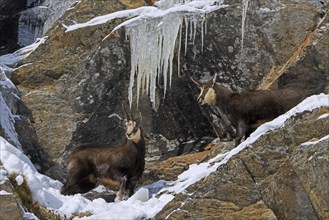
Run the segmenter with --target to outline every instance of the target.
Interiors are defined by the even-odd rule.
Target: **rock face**
[[[298,85],[310,94],[329,91],[329,65],[328,61],[329,41],[328,12],[329,0],[318,0],[250,1],[245,24],[244,48],[241,48],[241,0],[231,0],[228,7],[207,15],[207,29],[202,48],[201,31],[197,32],[195,43],[188,42],[186,55],[180,54],[181,67],[180,76],[174,74],[171,88],[164,98],[161,89],[157,90],[157,109],[153,109],[147,96],[141,96],[138,107],[133,103],[134,112],[141,112],[143,117],[142,123],[148,148],[147,156],[149,161],[144,179],[140,182],[148,183],[161,179],[172,179],[194,162],[199,162],[210,156],[206,152],[190,155],[184,154],[204,150],[204,145],[216,136],[210,110],[195,102],[198,90],[189,78],[193,75],[201,79],[209,78],[214,73],[219,73],[218,81],[229,86],[235,91],[260,88],[279,88]],[[20,64],[27,64],[12,73],[11,80],[17,85],[24,103],[18,112],[26,118],[33,114],[33,125],[23,121],[15,125],[25,152],[36,153],[31,159],[52,177],[63,181],[65,177],[65,160],[70,151],[80,143],[91,142],[114,143],[121,141],[123,136],[122,119],[123,115],[122,105],[127,105],[130,67],[130,47],[123,28],[115,32],[108,39],[102,40],[124,19],[117,19],[107,23],[67,32],[63,26],[88,21],[97,15],[102,15],[143,5],[150,1],[136,1],[118,0],[109,2],[83,0],[63,15],[48,31],[46,42]],[[328,119],[315,120],[321,112],[317,111],[297,117],[281,130],[267,134],[253,146],[248,148],[205,180],[190,188],[189,192],[194,192],[193,197],[181,193],[159,214],[158,218],[201,218],[246,219],[256,216],[262,219],[328,218],[327,164],[327,150],[323,141],[311,146],[299,146],[312,138],[320,138],[328,134]],[[220,150],[210,150],[211,156]],[[168,158],[182,154],[182,157]]]
[[[176,195],[174,200],[168,204],[154,219],[180,219],[184,218],[199,219],[278,219],[328,219],[329,193],[327,187],[329,183],[328,172],[329,139],[318,141],[329,134],[329,117],[318,119],[320,115],[327,113],[329,109],[319,109],[309,113],[304,113],[295,117],[280,129],[267,133],[261,137],[253,144],[232,158],[224,165],[218,168],[217,171],[187,189],[186,193]]]
[[[23,220],[23,214],[22,203],[19,197],[17,197],[13,191],[13,189],[8,179],[6,180],[1,179],[0,184],[0,189],[1,193],[0,198],[0,209],[1,219]],[[1,163],[0,166],[0,172],[4,171]],[[2,173],[1,178],[3,174],[4,173]]]
[[[138,109],[143,115],[143,125],[148,143],[155,147],[148,152],[150,157],[154,151],[160,157],[190,139],[208,136],[215,136],[207,108],[199,107],[196,101],[197,87],[188,79],[192,75],[203,77],[216,72],[220,73],[220,81],[229,85],[235,90],[255,88],[265,76],[273,75],[273,70],[282,66],[291,68],[283,74],[279,70],[274,79],[266,84],[283,87],[289,85],[291,78],[298,74],[298,83],[311,93],[323,91],[328,84],[328,65],[324,56],[328,50],[327,38],[329,29],[322,25],[317,27],[319,20],[324,17],[329,2],[323,1],[304,1],[300,2],[290,1],[282,3],[266,1],[250,4],[246,21],[244,48],[240,47],[241,34],[240,30],[241,20],[241,1],[231,1],[229,7],[216,11],[208,16],[208,30],[204,42],[203,55],[201,45],[201,36],[197,36],[194,44],[189,43],[186,56],[181,55],[182,68],[180,77],[174,74],[172,87],[164,98],[160,91],[157,96],[159,105],[157,110],[152,109],[147,97],[141,97]],[[122,125],[117,115],[122,116],[122,104],[126,104],[130,67],[130,53],[123,29],[118,30],[106,40],[101,41],[114,27],[120,23],[120,19],[101,25],[89,27],[66,33],[61,23],[68,25],[73,20],[82,22],[87,21],[94,17],[95,11],[100,15],[126,9],[128,5],[123,1],[118,1],[114,4],[91,3],[87,1],[83,1],[67,12],[48,32],[48,40],[23,62],[34,64],[19,69],[12,74],[12,79],[18,86],[23,95],[23,100],[32,111],[35,118],[34,126],[41,145],[49,155],[50,160],[62,166],[63,162],[60,158],[78,144],[84,142],[118,142],[122,136]],[[290,60],[289,65],[285,65],[303,43],[304,39],[312,32],[322,29],[321,34],[316,35],[317,42],[306,47],[300,51],[313,58]],[[291,17],[295,20],[287,22],[287,17]],[[60,180],[61,177],[51,174]],[[303,68],[300,72],[295,68]],[[282,77],[275,81],[281,73]],[[132,108],[137,112],[135,104]],[[318,62],[314,66],[312,62]]]
[[[49,169],[50,165],[47,158],[48,158],[42,148],[40,148],[35,130],[31,123],[34,119],[31,111],[20,98],[20,93],[10,81],[7,77],[2,69],[0,69],[0,110],[1,114],[0,129],[0,135],[3,137],[9,142],[14,145],[18,148],[23,150],[26,155],[31,159],[39,170],[44,172]]]

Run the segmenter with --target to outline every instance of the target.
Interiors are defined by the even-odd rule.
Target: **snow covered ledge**
[[[108,219],[109,216],[114,219],[127,219],[150,218],[154,217],[165,205],[173,199],[175,194],[182,192],[188,187],[216,170],[220,166],[226,163],[232,157],[256,141],[261,136],[267,132],[281,127],[291,117],[299,113],[323,107],[329,107],[329,95],[321,94],[312,96],[306,99],[294,108],[270,122],[264,124],[251,134],[251,136],[234,149],[227,153],[218,155],[214,158],[204,163],[191,165],[188,170],[179,175],[177,180],[170,183],[169,187],[164,188],[157,194],[147,200],[146,198],[148,191],[143,189],[128,200],[117,203],[108,203],[102,199],[88,200],[79,194],[72,196],[62,196],[59,191],[62,184],[52,179],[37,172],[30,160],[19,150],[14,147],[0,136],[0,143],[1,151],[0,158],[5,170],[0,170],[0,182],[6,178],[6,173],[11,174],[15,173],[24,176],[32,192],[34,200],[56,213],[62,216],[66,215],[68,217],[73,215],[73,213],[86,212],[93,214],[83,219]]]

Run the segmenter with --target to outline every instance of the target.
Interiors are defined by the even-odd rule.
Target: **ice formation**
[[[242,20],[241,35],[241,50],[242,50],[244,45],[245,29],[245,24],[247,13],[249,2],[249,0],[242,0]]]
[[[160,11],[157,15],[150,16],[146,16],[124,23],[119,26],[126,26],[126,36],[130,39],[131,57],[131,66],[130,81],[128,95],[128,99],[131,107],[133,98],[133,88],[135,84],[135,75],[136,79],[137,106],[141,94],[145,93],[149,96],[154,108],[156,99],[156,88],[161,87],[165,96],[168,85],[171,86],[174,63],[175,52],[177,48],[177,71],[180,72],[180,62],[179,58],[181,50],[182,27],[185,26],[185,55],[187,50],[188,40],[194,43],[198,29],[201,31],[201,43],[203,49],[203,38],[205,33],[206,19],[206,15],[211,12],[220,8],[225,7],[222,1],[174,0],[176,1],[160,1],[156,4]]]
[[[27,10],[22,12],[19,20],[18,41],[18,45],[24,46],[28,45],[34,42],[38,38],[40,38],[63,13],[77,0],[70,0],[66,1],[58,0],[27,0]]]
[[[122,27],[126,27],[126,36],[130,39],[131,55],[131,64],[130,81],[128,95],[128,99],[131,107],[133,99],[133,90],[136,83],[137,105],[141,94],[145,93],[149,95],[151,101],[155,108],[156,94],[156,88],[160,86],[165,96],[168,85],[171,86],[171,81],[173,72],[174,60],[176,56],[178,73],[180,72],[180,61],[179,59],[182,46],[180,42],[184,42],[184,54],[186,54],[188,45],[188,41],[194,43],[198,31],[200,31],[201,41],[201,49],[203,50],[204,35],[206,34],[206,20],[207,14],[214,11],[229,6],[224,4],[224,0],[160,0],[153,6],[146,6],[135,9],[120,11],[110,14],[96,17],[89,21],[84,23],[76,23],[72,25],[62,25],[66,28],[66,32],[89,26],[102,24],[117,18],[130,18],[113,29],[112,33]],[[245,24],[249,0],[242,0],[241,50],[243,47],[245,32]],[[185,39],[181,40],[184,33]]]
[[[21,149],[21,145],[18,139],[18,135],[15,129],[15,121],[20,119],[20,115],[16,115],[16,103],[18,99],[20,99],[18,90],[16,88],[9,78],[10,73],[20,67],[14,68],[15,64],[26,57],[31,53],[41,44],[45,42],[46,38],[37,39],[37,40],[34,44],[27,46],[18,50],[13,53],[0,56],[0,111],[1,115],[0,120],[0,130],[3,134],[3,137],[7,139],[10,143],[14,144],[17,148]]]

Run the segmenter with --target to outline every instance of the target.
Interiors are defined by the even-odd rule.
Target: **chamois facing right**
[[[202,83],[192,77],[192,81],[197,84],[200,90],[200,93],[197,99],[200,104],[202,105],[206,104],[218,106],[225,114],[230,122],[236,129],[235,146],[239,145],[243,137],[247,138],[260,124],[259,122],[264,122],[269,121],[288,111],[302,101],[305,97],[304,92],[300,90],[290,88],[278,90],[260,90],[241,92],[234,92],[222,85],[216,83],[217,74],[216,73],[212,80]]]

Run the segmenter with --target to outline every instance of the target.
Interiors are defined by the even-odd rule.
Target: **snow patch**
[[[15,64],[30,55],[40,44],[44,43],[47,37],[39,39],[33,44],[25,47],[18,50],[13,53],[0,56],[0,89],[1,87],[0,96],[0,110],[1,114],[0,121],[0,129],[2,129],[4,137],[18,148],[21,148],[21,144],[20,144],[18,139],[18,135],[15,130],[14,123],[15,125],[15,120],[19,119],[19,115],[15,115],[15,101],[20,99],[18,91],[15,86],[8,77],[9,77],[10,73],[20,67],[14,67]],[[8,96],[13,97],[8,99]]]
[[[6,72],[7,71],[11,72],[15,70],[17,68],[13,68],[14,65],[31,54],[35,49],[46,41],[47,37],[46,35],[45,37],[41,38],[37,38],[35,42],[32,44],[22,48],[18,50],[13,53],[0,56],[0,69],[1,69]]]
[[[0,190],[0,196],[12,195],[12,193],[10,193],[4,190]]]
[[[317,120],[324,119],[329,117],[329,113],[325,113],[327,114],[324,114],[318,117]]]
[[[314,141],[306,142],[301,144],[300,146],[303,146],[301,147],[305,146],[314,145],[318,143],[329,139],[329,135],[327,135],[318,140]]]
[[[20,175],[18,175],[15,179],[18,186],[22,185],[24,181],[24,178]]]

